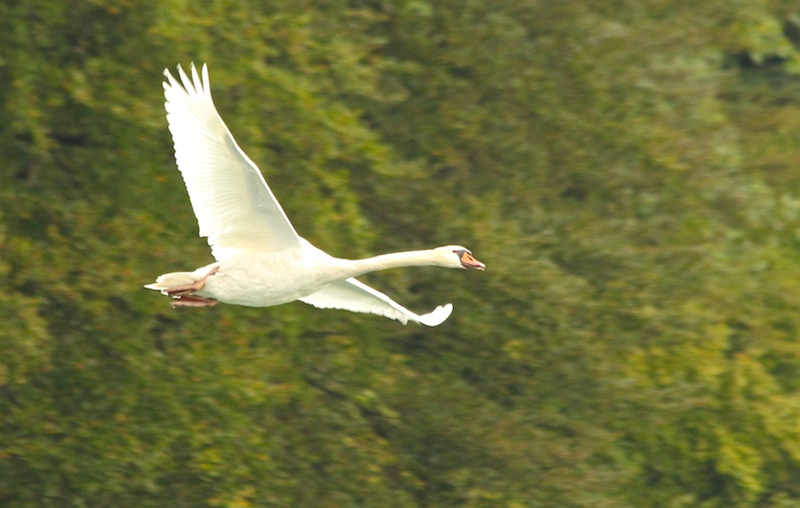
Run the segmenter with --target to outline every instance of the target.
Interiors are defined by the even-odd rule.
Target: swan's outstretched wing
[[[299,237],[256,166],[239,147],[218,113],[212,101],[207,65],[202,66],[202,80],[193,64],[190,78],[179,65],[178,70],[181,84],[165,69],[167,81],[163,83],[166,101],[167,118],[174,142],[176,162],[185,182],[199,226],[201,236],[207,236],[214,258],[222,260],[244,251],[273,251],[301,246]]]
[[[420,316],[403,307],[382,293],[360,282],[353,278],[335,282],[326,286],[321,290],[307,297],[301,298],[300,301],[321,308],[327,308],[347,310],[355,312],[370,313],[397,320],[405,324],[409,321],[417,322],[431,327],[439,325],[449,317],[453,308],[452,303],[437,307],[434,311]]]

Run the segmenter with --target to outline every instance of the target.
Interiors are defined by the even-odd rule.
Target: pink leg
[[[171,303],[172,308],[179,307],[209,307],[217,304],[219,300],[198,296],[193,293],[201,290],[204,286],[208,277],[213,276],[218,272],[219,268],[215,267],[204,277],[190,284],[162,290],[163,294],[174,297]]]
[[[217,304],[219,300],[192,295],[181,295],[174,297],[170,304],[173,308],[182,307],[210,307]]]
[[[204,277],[190,284],[162,290],[162,293],[169,296],[182,296],[191,294],[202,289],[204,286],[208,277],[215,275],[218,271],[218,267],[215,267]]]

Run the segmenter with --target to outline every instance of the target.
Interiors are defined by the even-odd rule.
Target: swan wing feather
[[[174,143],[176,161],[185,183],[199,225],[200,235],[206,237],[216,260],[226,259],[244,251],[272,251],[300,247],[300,239],[257,167],[239,147],[217,111],[212,99],[207,66],[202,66],[202,78],[192,63],[190,78],[182,68],[178,67],[180,82],[167,70],[163,71],[167,81],[163,83],[166,101],[167,119]]]
[[[405,324],[409,321],[420,323],[431,327],[439,325],[449,317],[453,308],[452,303],[440,306],[430,313],[422,315],[418,315],[400,305],[384,294],[360,282],[354,278],[331,283],[309,296],[299,299],[303,302],[321,308],[348,310],[353,312],[370,313],[397,320]]]

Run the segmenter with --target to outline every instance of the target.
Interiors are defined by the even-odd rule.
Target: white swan
[[[203,65],[201,78],[193,64],[190,78],[178,65],[181,84],[166,69],[164,86],[168,124],[174,141],[176,162],[185,182],[202,236],[206,236],[216,262],[190,272],[169,273],[159,276],[155,283],[144,286],[171,297],[173,306],[207,307],[220,302],[256,307],[271,306],[298,300],[314,306],[377,314],[406,323],[412,321],[431,326],[440,325],[452,312],[452,304],[440,306],[430,313],[418,315],[403,307],[385,295],[355,279],[358,275],[389,268],[426,265],[484,270],[485,265],[474,258],[469,250],[460,246],[448,246],[427,250],[393,253],[360,260],[348,260],[332,257],[299,237],[256,166],[239,147],[218,113],[212,101],[207,66]]]

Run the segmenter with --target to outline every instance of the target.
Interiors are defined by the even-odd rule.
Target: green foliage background
[[[0,505],[7,507],[657,507],[800,507],[800,179],[800,9],[788,0],[618,0],[558,2],[520,0],[242,0],[15,0],[0,3]],[[452,300],[455,315],[440,328],[406,327],[377,317],[314,309],[299,303],[261,310],[232,307],[173,311],[163,298],[140,288],[159,274],[211,262],[174,162],[163,110],[161,70],[207,61],[217,106],[240,144],[259,165],[300,233],[335,256],[352,257],[452,243],[465,244],[489,267],[484,274],[431,269],[393,271],[369,277],[369,282],[416,311]]]

